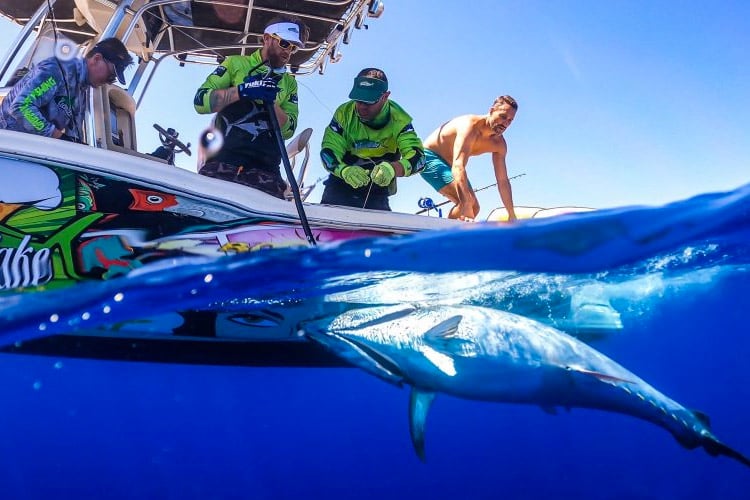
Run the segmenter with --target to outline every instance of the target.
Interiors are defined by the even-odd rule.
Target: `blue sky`
[[[392,97],[413,116],[416,130],[423,138],[447,119],[463,114],[484,114],[496,95],[513,94],[520,106],[515,122],[506,132],[509,175],[526,174],[513,182],[515,205],[551,207],[573,205],[600,208],[636,204],[657,205],[706,192],[734,189],[750,181],[750,67],[747,52],[750,48],[750,3],[737,0],[720,2],[621,0],[596,1],[474,0],[470,2],[390,1],[380,19],[368,20],[369,29],[355,32],[350,45],[343,46],[343,60],[328,66],[324,75],[300,76],[300,128],[313,127],[313,156],[307,181],[325,176],[317,155],[323,130],[336,107],[345,101],[354,75],[364,66],[382,67],[389,77]],[[150,152],[158,145],[153,123],[178,129],[181,138],[194,144],[210,118],[194,113],[191,98],[212,67],[204,66],[180,68],[171,63],[162,65],[137,115],[139,151]],[[417,176],[399,181],[399,193],[390,200],[393,210],[415,213],[419,197],[430,196],[438,203],[445,200]],[[489,155],[471,158],[467,172],[475,189],[495,182]],[[495,187],[479,192],[480,219],[501,202]],[[0,24],[0,45],[6,49],[16,32],[3,20]],[[179,165],[195,171],[194,158],[180,156]],[[307,201],[318,201],[323,190],[320,184]]]

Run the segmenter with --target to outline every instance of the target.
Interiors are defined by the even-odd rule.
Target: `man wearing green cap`
[[[320,203],[390,211],[388,197],[396,192],[396,177],[404,177],[420,172],[424,164],[424,152],[422,144],[413,127],[411,118],[396,102],[389,100],[388,81],[384,72],[376,68],[366,68],[359,72],[349,95],[350,101],[338,107],[329,125],[325,130],[321,148],[321,156],[324,167],[330,174]]]

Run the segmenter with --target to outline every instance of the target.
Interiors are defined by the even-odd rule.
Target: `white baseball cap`
[[[297,24],[289,22],[280,22],[269,25],[265,28],[264,33],[274,35],[295,45],[299,48],[304,48],[304,45],[301,40],[300,35],[300,28]]]

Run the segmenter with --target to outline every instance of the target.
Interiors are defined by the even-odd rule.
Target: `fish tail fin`
[[[689,449],[693,449],[701,445],[708,454],[714,457],[719,456],[726,456],[735,460],[750,468],[750,459],[738,451],[730,447],[717,439],[710,431],[710,418],[705,413],[691,409],[691,412],[700,423],[705,427],[704,431],[700,433],[701,437],[699,441],[692,439],[686,439],[676,435],[675,436],[680,444]]]
[[[750,459],[736,450],[711,437],[707,437],[702,444],[703,448],[712,456],[719,456],[721,455],[726,456],[738,461],[748,467],[750,467]]]

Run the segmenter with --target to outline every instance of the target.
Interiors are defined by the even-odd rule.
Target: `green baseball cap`
[[[352,100],[372,104],[378,101],[381,97],[388,89],[388,83],[382,80],[370,77],[360,76],[354,79],[353,87],[348,97]]]

